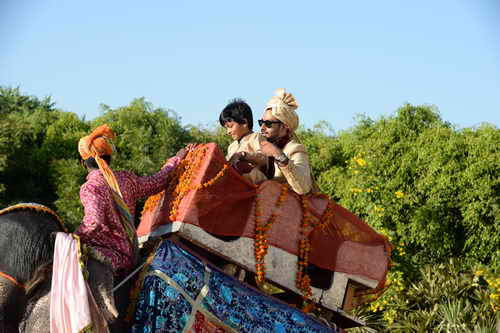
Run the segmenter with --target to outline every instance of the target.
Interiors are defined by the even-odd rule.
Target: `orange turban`
[[[113,146],[109,140],[114,139],[115,135],[111,128],[106,124],[97,127],[90,135],[84,137],[79,140],[78,149],[81,157],[85,160],[91,157],[101,156],[106,155],[112,155],[113,151]]]

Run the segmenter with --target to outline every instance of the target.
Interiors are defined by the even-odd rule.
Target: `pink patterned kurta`
[[[121,221],[108,185],[100,170],[93,170],[88,174],[86,182],[80,188],[80,198],[84,208],[84,219],[75,234],[79,235],[82,243],[92,246],[111,261],[115,275],[125,274],[133,268],[134,262],[134,250],[121,223]],[[151,176],[140,177],[129,171],[115,171],[114,173],[120,188],[123,198],[133,217],[136,207],[136,200],[161,192],[167,184],[167,177],[169,172],[176,167],[180,160],[178,157],[172,157],[162,170]]]

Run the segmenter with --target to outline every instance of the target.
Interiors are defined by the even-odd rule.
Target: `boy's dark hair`
[[[96,160],[92,157],[82,161],[87,168],[92,169],[97,169],[99,168],[97,163]],[[102,154],[101,159],[105,160],[108,165],[110,165],[111,160],[111,156],[109,155],[103,155]]]
[[[234,99],[227,105],[220,114],[219,121],[222,127],[226,122],[231,121],[237,122],[238,124],[242,124],[246,123],[251,131],[253,127],[253,118],[252,111],[249,105],[242,99]]]

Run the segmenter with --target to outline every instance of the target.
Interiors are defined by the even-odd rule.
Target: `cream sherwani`
[[[251,157],[259,161],[259,165],[255,166],[254,167],[251,172],[243,175],[246,179],[255,184],[259,184],[267,179],[265,175],[257,168],[267,164],[267,157],[260,152],[260,143],[266,140],[264,136],[259,133],[254,132],[243,137],[239,140],[235,140],[229,145],[227,153],[226,158],[229,161],[234,154],[238,152],[246,152],[247,156]]]
[[[282,150],[287,156],[290,162],[285,166],[281,166],[275,162],[275,167],[274,180],[288,183],[295,192],[301,195],[306,194],[312,190],[315,186],[312,180],[312,175],[307,152],[304,146],[294,139],[292,135],[292,140],[288,142]],[[271,110],[271,114],[289,127],[292,133],[298,128],[299,120],[296,110],[298,108],[298,104],[294,96],[282,88],[275,90],[275,96],[272,97],[266,105],[266,110]]]
[[[292,139],[291,141],[287,143],[283,149],[283,151],[289,159],[287,166],[281,166],[275,161],[275,171],[273,180],[281,182],[287,182],[295,192],[301,195],[306,194],[312,190],[312,178],[308,155],[305,146]]]

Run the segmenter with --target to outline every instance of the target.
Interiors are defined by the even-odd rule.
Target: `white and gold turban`
[[[294,97],[291,93],[286,92],[284,88],[280,88],[275,91],[275,96],[272,97],[266,105],[266,110],[271,108],[272,115],[279,120],[288,126],[291,130],[293,132],[298,128],[299,124],[299,120],[296,110],[299,106]]]

